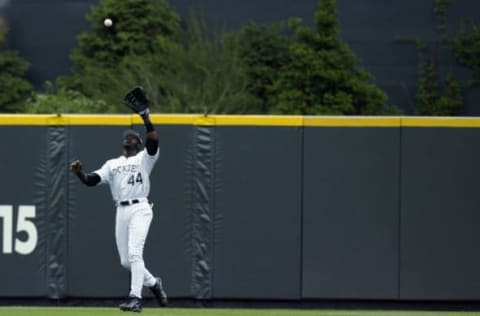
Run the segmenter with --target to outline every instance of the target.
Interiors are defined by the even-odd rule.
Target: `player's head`
[[[137,153],[140,149],[140,145],[142,144],[142,139],[139,133],[139,132],[136,131],[132,129],[128,129],[123,132],[123,136],[122,140],[124,149],[128,152],[137,151]]]

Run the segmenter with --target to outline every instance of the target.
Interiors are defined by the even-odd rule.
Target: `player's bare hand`
[[[78,160],[77,160],[71,163],[71,171],[75,173],[78,173],[82,171],[82,163]]]

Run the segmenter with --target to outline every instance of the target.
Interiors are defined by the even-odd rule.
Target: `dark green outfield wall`
[[[480,264],[480,231],[477,226],[480,221],[480,196],[479,192],[480,166],[480,129],[407,128],[402,132],[402,165],[400,253],[401,298],[411,299],[467,299],[478,300],[480,291],[480,274],[476,271]]]
[[[352,298],[391,299],[398,298],[399,227],[400,185],[400,128],[334,128],[306,127],[304,132],[303,213],[303,237],[302,296],[306,298]]]
[[[243,299],[480,300],[480,229],[480,198],[478,192],[480,173],[480,128],[473,127],[345,126],[250,126],[179,124],[156,124],[160,136],[161,156],[151,176],[152,184],[150,199],[154,204],[154,218],[145,249],[145,259],[150,271],[162,276],[171,298]],[[108,187],[86,188],[68,170],[70,161],[80,158],[88,170],[96,169],[108,159],[121,154],[121,132],[127,126],[71,125],[26,126],[2,125],[0,130],[4,136],[0,164],[2,179],[0,193],[0,210],[11,210],[11,231],[5,212],[0,218],[0,297],[122,297],[128,292],[128,274],[121,268],[115,246],[114,233],[115,212]],[[33,224],[39,235],[35,248],[29,255],[15,252],[15,245],[32,239],[28,231]],[[20,205],[33,205],[36,210],[35,217],[21,218]],[[12,239],[12,253],[5,253],[5,237]]]

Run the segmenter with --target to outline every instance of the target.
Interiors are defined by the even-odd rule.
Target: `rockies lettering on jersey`
[[[115,175],[119,173],[135,173],[139,168],[139,166],[137,165],[130,164],[128,165],[118,166],[112,170],[113,175]]]
[[[159,156],[159,150],[158,148],[155,155],[151,156],[144,150],[140,151],[137,155],[129,157],[121,156],[120,157],[108,160],[102,167],[94,172],[100,176],[101,180],[100,184],[110,184],[110,189],[112,194],[113,200],[117,202],[127,200],[143,198],[147,198],[150,190],[150,183],[149,176],[155,163]]]

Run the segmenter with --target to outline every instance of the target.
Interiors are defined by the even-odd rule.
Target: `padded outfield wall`
[[[154,217],[145,250],[145,260],[151,272],[162,276],[171,298],[308,300],[317,299],[402,300],[480,300],[480,232],[476,225],[480,221],[478,183],[480,176],[480,119],[470,118],[244,116],[151,115],[160,137],[161,156],[151,176],[152,184],[150,199],[154,204]],[[70,161],[81,159],[88,171],[98,168],[106,159],[121,155],[121,132],[132,125],[144,134],[140,119],[132,115],[91,116],[87,115],[2,115],[0,119],[0,129],[4,134],[0,168],[3,178],[0,192],[0,298],[18,297],[55,298],[121,298],[128,292],[128,274],[121,268],[115,246],[114,233],[115,212],[108,187],[85,188],[69,170]]]

